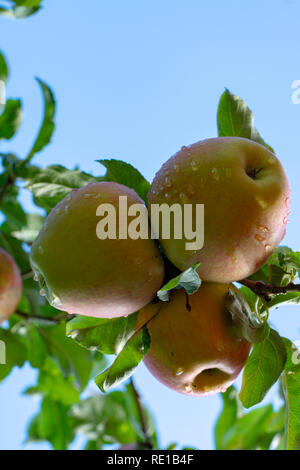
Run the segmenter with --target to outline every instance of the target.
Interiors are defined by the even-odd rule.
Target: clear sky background
[[[104,170],[94,161],[99,158],[117,158],[134,164],[150,181],[165,160],[181,147],[205,138],[216,136],[216,111],[219,98],[225,87],[243,98],[255,113],[257,127],[264,138],[275,149],[287,172],[292,190],[292,213],[284,243],[299,250],[298,238],[300,213],[299,154],[300,106],[291,102],[291,83],[300,78],[300,5],[298,0],[226,0],[211,0],[207,2],[195,0],[44,0],[44,11],[24,21],[16,21],[0,18],[0,46],[7,56],[12,71],[6,92],[9,97],[21,97],[24,105],[24,122],[14,140],[1,145],[1,150],[12,150],[24,157],[29,149],[40,125],[42,110],[40,90],[33,77],[37,76],[51,84],[57,99],[56,131],[51,144],[34,159],[41,166],[58,163],[71,168],[78,164],[82,169],[99,176]],[[141,365],[134,376],[142,395],[154,414],[163,446],[174,441],[204,449],[213,448],[212,429],[220,407],[220,397],[199,398],[182,396],[169,390],[154,379]],[[25,430],[29,419],[38,409],[38,403],[22,395],[22,390],[35,381],[35,374],[28,367],[15,371],[0,387],[0,449],[24,449]],[[299,340],[300,308],[289,306],[271,312],[271,322],[281,333],[293,340]],[[30,195],[22,194],[23,202],[30,208]],[[49,447],[30,444],[27,449]],[[273,390],[267,398],[276,396]]]

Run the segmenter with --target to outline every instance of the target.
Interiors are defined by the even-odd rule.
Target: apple
[[[14,260],[4,249],[0,248],[0,323],[8,319],[11,314],[13,314],[20,300],[22,292],[22,280],[20,271],[17,265]]]
[[[139,204],[145,208],[145,204],[133,190],[125,186],[111,182],[91,183],[80,189],[74,190],[67,196],[52,210],[32,247],[31,254],[32,267],[41,286],[41,294],[45,295],[52,306],[69,313],[108,318],[126,316],[138,310],[151,301],[164,280],[164,264],[158,248],[154,240],[148,239],[115,238],[100,239],[97,232],[100,219],[97,212],[99,205],[108,204],[118,212],[120,196],[126,197],[128,206]],[[125,229],[124,222],[121,228]]]
[[[200,263],[198,273],[203,280],[214,282],[227,283],[240,280],[252,274],[262,266],[276,248],[285,234],[289,211],[290,191],[287,179],[281,164],[274,154],[261,145],[247,139],[231,137],[209,139],[198,142],[188,147],[184,147],[166,162],[155,176],[148,194],[148,209],[150,213],[152,204],[181,204],[192,204],[193,209],[198,204],[204,204],[204,245],[202,249],[190,250],[186,249],[187,238],[175,239],[173,235],[174,223],[171,229],[171,237],[164,240],[159,232],[161,245],[166,255],[173,264],[182,271],[192,266],[196,263]]]
[[[239,336],[230,314],[224,307],[225,298],[229,288],[233,290],[238,290],[232,285],[209,283],[203,283],[197,292],[192,295],[188,296],[183,289],[171,291],[171,301],[158,304],[152,303],[142,309],[139,313],[136,327],[140,327],[148,321],[147,326],[151,339],[151,345],[144,359],[144,363],[152,374],[161,382],[175,391],[185,394],[203,396],[219,392],[224,392],[234,381],[247,361],[251,346],[249,342]]]

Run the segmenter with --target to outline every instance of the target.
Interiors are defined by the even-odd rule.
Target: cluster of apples
[[[249,276],[262,266],[284,236],[289,210],[289,184],[279,160],[263,146],[245,138],[212,138],[183,148],[164,164],[155,176],[148,194],[148,209],[151,204],[204,204],[204,246],[201,250],[187,251],[184,238],[159,239],[160,247],[154,239],[132,238],[99,239],[96,234],[97,217],[96,212],[99,204],[113,204],[118,210],[119,196],[128,196],[128,205],[143,202],[131,188],[112,182],[99,182],[74,190],[51,211],[31,249],[32,267],[41,286],[41,292],[53,306],[68,313],[108,318],[125,316],[138,311],[137,327],[147,324],[151,339],[151,346],[143,361],[157,379],[180,393],[203,395],[223,391],[234,381],[246,362],[251,346],[245,339],[239,337],[224,304],[228,289],[236,289],[231,283]],[[165,258],[181,271],[199,263],[197,270],[203,282],[197,292],[187,298],[183,289],[171,291],[169,302],[157,302],[156,294],[165,280]]]

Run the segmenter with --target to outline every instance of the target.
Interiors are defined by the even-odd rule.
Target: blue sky
[[[24,156],[30,147],[39,127],[42,114],[40,90],[33,77],[37,76],[51,84],[57,99],[57,128],[51,144],[34,161],[43,166],[57,162],[71,168],[78,164],[85,171],[101,174],[104,170],[94,161],[102,157],[122,159],[133,164],[150,180],[165,160],[182,146],[216,135],[216,111],[219,98],[225,87],[243,98],[255,113],[257,127],[266,141],[272,145],[285,167],[292,188],[292,211],[284,243],[297,250],[300,211],[299,148],[300,106],[291,103],[292,81],[300,79],[300,6],[297,0],[250,1],[242,2],[235,0],[202,2],[195,0],[47,0],[42,12],[22,22],[0,18],[0,44],[9,61],[11,74],[7,89],[7,96],[23,98],[24,121],[15,140],[0,145],[3,150],[12,150]],[[154,413],[163,445],[175,441],[182,445],[191,445],[202,449],[213,448],[212,427],[220,408],[220,397],[197,398],[182,396],[169,390],[159,383],[141,366],[135,376],[142,395]],[[21,371],[17,370],[0,386],[0,449],[23,448],[24,431],[29,418],[37,409],[38,403],[22,396],[21,391],[34,381],[34,374],[26,367]],[[299,324],[299,307],[285,307],[272,312],[271,320],[280,333],[294,340],[300,339]],[[30,208],[30,195],[23,194],[23,202]],[[42,448],[31,444],[25,448]],[[273,390],[268,398],[276,395]]]

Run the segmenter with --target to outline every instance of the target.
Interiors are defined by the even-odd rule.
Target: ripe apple
[[[170,302],[163,302],[159,304],[152,303],[142,309],[139,313],[137,321],[137,327],[143,325],[148,321],[147,327],[151,338],[150,348],[144,359],[145,364],[151,373],[161,382],[173,390],[185,394],[203,396],[219,392],[224,392],[234,381],[247,361],[251,346],[249,342],[238,336],[230,314],[224,307],[225,297],[228,289],[237,290],[234,286],[214,283],[203,283],[197,292],[187,297],[183,289],[172,291]]]
[[[4,250],[0,247],[0,323],[9,318],[9,317],[15,310],[20,300],[22,292],[22,280],[20,272],[18,267],[13,258]]]
[[[113,317],[126,316],[138,310],[149,302],[161,286],[164,276],[164,264],[154,239],[99,239],[96,233],[99,218],[96,214],[99,204],[111,204],[118,212],[119,204],[119,196],[126,196],[128,205],[144,203],[131,188],[112,182],[90,183],[79,190],[74,190],[59,203],[50,213],[31,250],[31,263],[42,288],[40,293],[47,296],[49,302],[55,307],[66,312],[99,317]],[[117,230],[119,225],[117,220]]]
[[[200,261],[198,272],[201,278],[206,281],[226,283],[236,281],[249,276],[262,266],[276,248],[285,234],[289,211],[289,185],[281,164],[274,154],[261,145],[247,139],[232,137],[223,137],[210,139],[195,143],[189,147],[184,147],[164,164],[155,176],[148,195],[148,209],[150,213],[152,204],[170,204],[179,203],[182,207],[186,204],[204,204],[204,245],[202,249],[191,251],[186,249],[187,238],[176,239],[172,236],[174,226],[171,226],[171,239],[162,239],[160,234],[160,243],[167,257],[179,270],[185,270]]]

